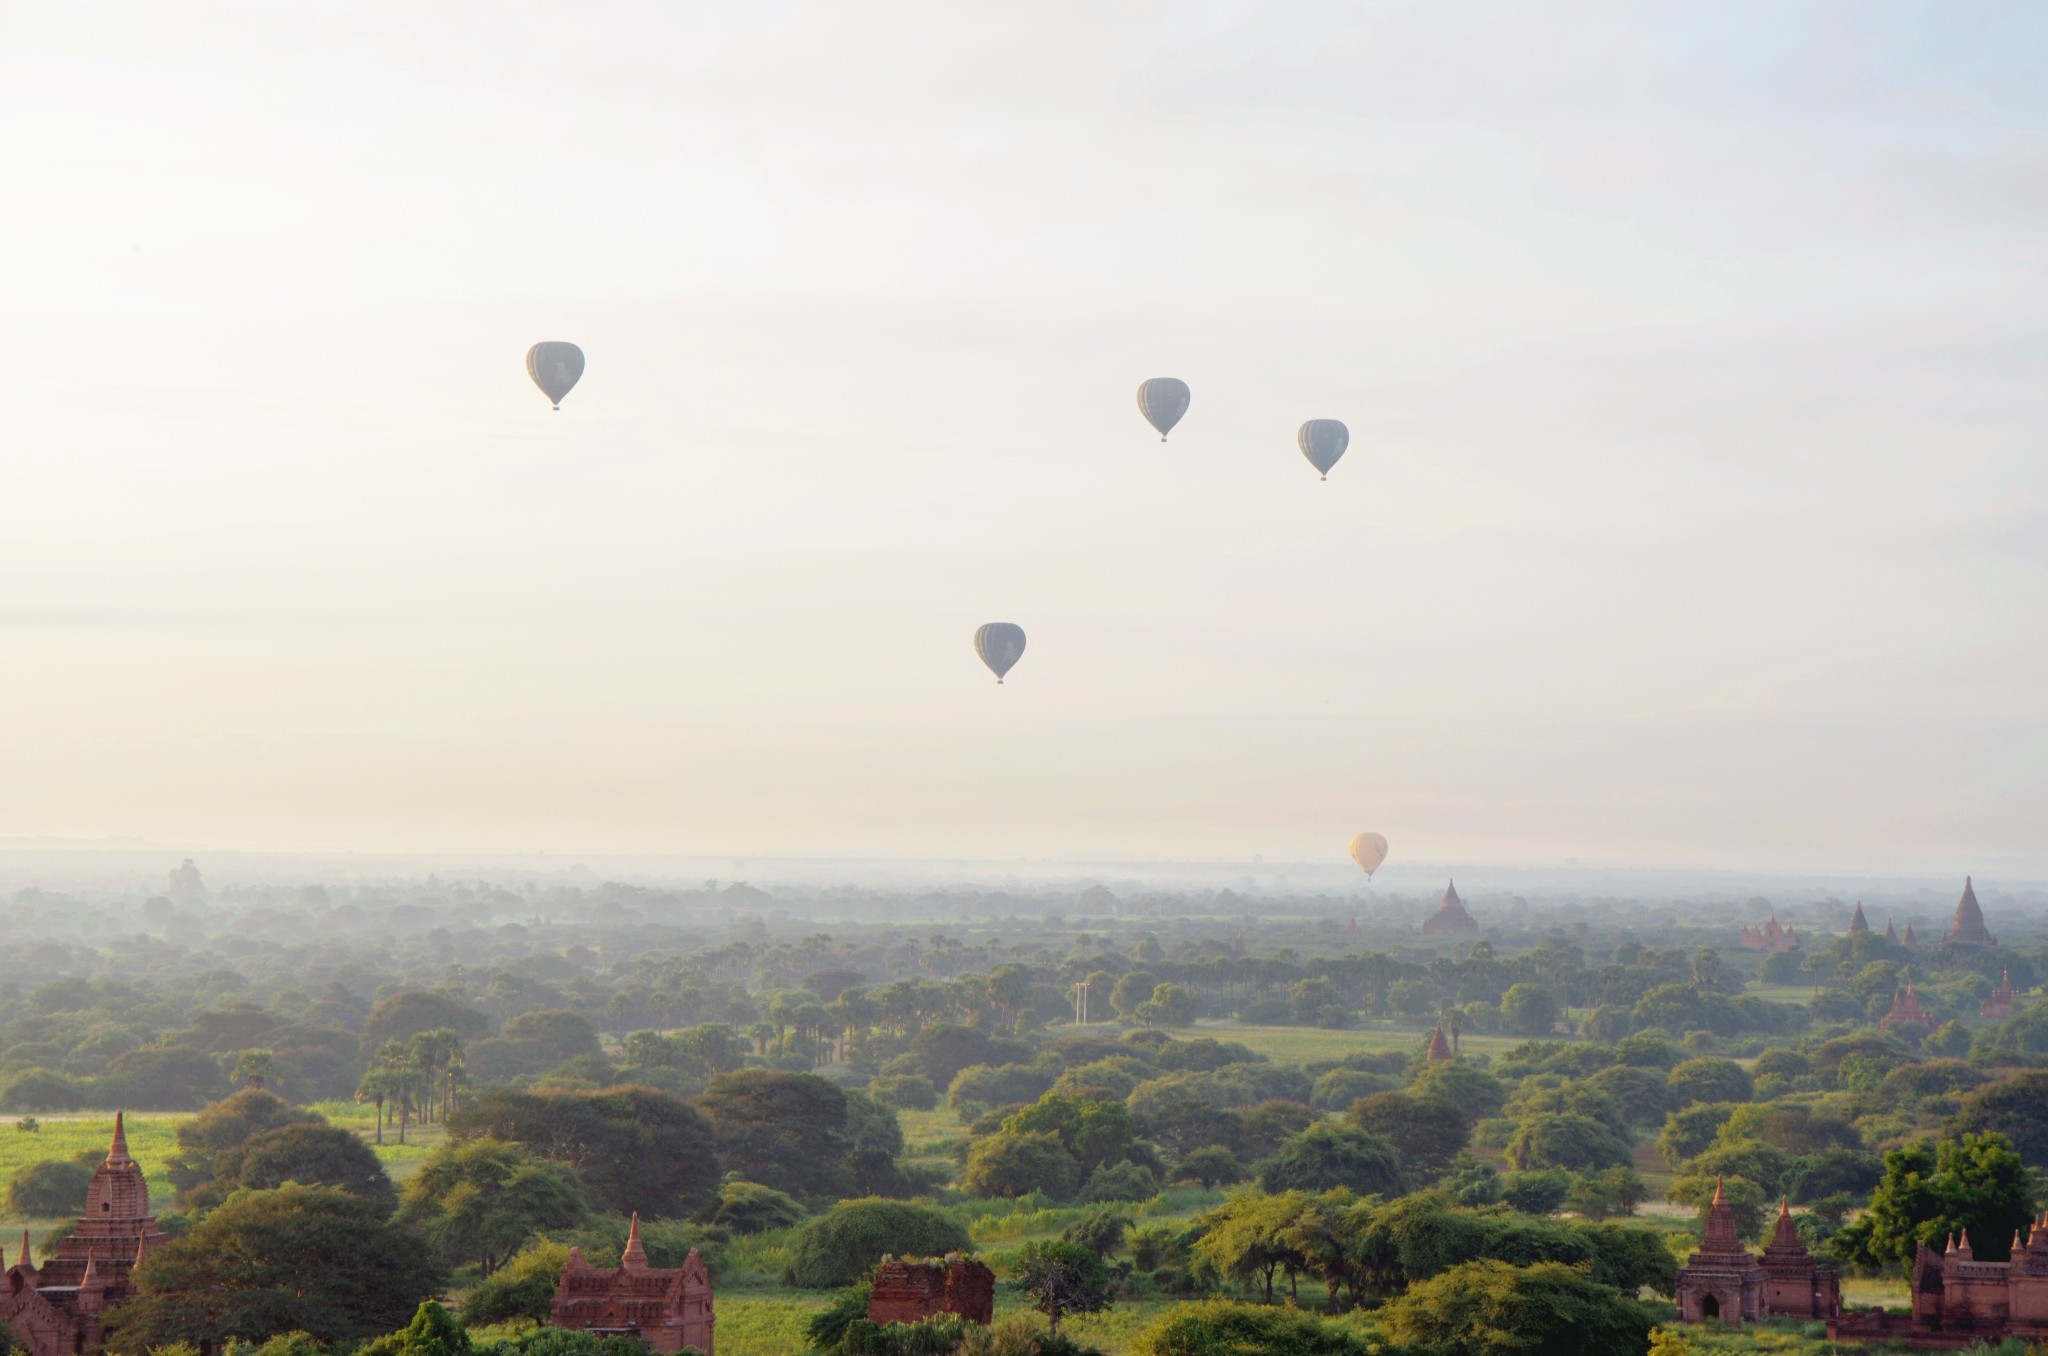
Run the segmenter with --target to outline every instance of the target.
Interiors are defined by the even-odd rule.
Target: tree
[[[290,1185],[273,1190],[237,1192],[184,1235],[151,1250],[134,1274],[140,1294],[116,1308],[110,1318],[119,1350],[138,1350],[180,1343],[221,1345],[230,1335],[250,1342],[299,1329],[326,1343],[359,1342],[402,1326],[420,1302],[439,1292],[448,1278],[423,1241],[366,1201],[332,1189]]]
[[[1159,1193],[1159,1182],[1149,1167],[1126,1160],[1112,1164],[1105,1163],[1089,1175],[1079,1194],[1079,1199],[1085,1203],[1146,1201]]]
[[[2027,1228],[2032,1218],[2031,1182],[2024,1162],[2005,1137],[1995,1133],[1965,1134],[1959,1140],[1927,1141],[1904,1146],[1884,1154],[1884,1175],[1863,1214],[1846,1226],[1834,1241],[1835,1252],[1846,1260],[1865,1266],[1910,1269],[1918,1242],[1941,1248],[1947,1236],[1968,1233],[1976,1257],[1988,1261],[2006,1261],[2014,1232]]]
[[[1095,1209],[1082,1218],[1068,1225],[1061,1235],[1061,1241],[1086,1247],[1100,1257],[1106,1258],[1120,1251],[1132,1221],[1126,1216]]]
[[[568,1253],[568,1244],[548,1240],[523,1249],[469,1289],[463,1297],[462,1319],[471,1328],[521,1319],[546,1324]]]
[[[1182,1157],[1172,1176],[1174,1181],[1193,1181],[1206,1189],[1222,1185],[1230,1185],[1242,1180],[1243,1170],[1236,1157],[1226,1146],[1212,1145],[1190,1151]]]
[[[1300,1191],[1267,1196],[1247,1191],[1233,1193],[1224,1205],[1206,1213],[1197,1220],[1203,1231],[1193,1247],[1196,1255],[1223,1276],[1262,1286],[1265,1303],[1273,1303],[1275,1274],[1284,1270],[1291,1279],[1306,1263],[1293,1235],[1294,1225],[1310,1198]]]
[[[1516,1033],[1531,1037],[1548,1035],[1562,1014],[1562,1007],[1554,993],[1543,985],[1525,982],[1513,984],[1501,998],[1501,1016]]]
[[[753,1069],[718,1075],[691,1103],[709,1122],[725,1165],[745,1177],[801,1197],[823,1197],[837,1194],[851,1185],[845,1158],[853,1146],[848,1135],[848,1098],[837,1086],[815,1075]]]
[[[1056,1334],[1064,1315],[1101,1312],[1109,1307],[1114,1297],[1110,1278],[1102,1257],[1090,1248],[1074,1243],[1047,1240],[1027,1243],[1020,1253],[1014,1272],[1015,1281],[1039,1311],[1047,1314],[1051,1331]]]
[[[437,1302],[430,1299],[421,1303],[411,1323],[399,1332],[388,1334],[360,1348],[355,1356],[470,1356],[472,1345],[469,1335],[462,1325]]]
[[[1507,1090],[1499,1078],[1460,1059],[1424,1065],[1410,1084],[1409,1091],[1417,1095],[1439,1098],[1456,1106],[1469,1124],[1497,1115],[1507,1101]]]
[[[271,1091],[250,1087],[214,1103],[177,1128],[178,1153],[168,1162],[169,1175],[183,1200],[206,1184],[217,1180],[239,1182],[241,1158],[247,1145],[258,1135],[290,1125],[316,1125],[325,1123],[316,1113],[294,1107]]]
[[[1557,1167],[1579,1172],[1598,1171],[1631,1161],[1631,1146],[1606,1125],[1591,1117],[1569,1112],[1534,1116],[1522,1122],[1509,1144],[1507,1154],[1519,1169]]]
[[[694,1106],[670,1094],[646,1087],[629,1086],[596,1092],[490,1092],[465,1104],[447,1121],[451,1137],[457,1141],[490,1138],[522,1144],[537,1155],[573,1168],[596,1205],[620,1215],[637,1213],[650,1217],[695,1216],[710,1206],[723,1173],[712,1126]]]
[[[1702,1153],[1715,1142],[1722,1127],[1731,1120],[1735,1107],[1727,1104],[1701,1104],[1671,1112],[1657,1140],[1658,1153],[1667,1165],[1674,1168]]]
[[[1372,1094],[1353,1103],[1345,1117],[1350,1124],[1387,1139],[1395,1147],[1403,1167],[1426,1180],[1439,1175],[1470,1140],[1470,1126],[1458,1106],[1439,1096],[1390,1091]]]
[[[970,1192],[982,1197],[1015,1197],[1038,1191],[1059,1201],[1073,1194],[1079,1179],[1079,1167],[1054,1132],[1015,1132],[1006,1130],[979,1140],[971,1148],[963,1183]]]
[[[1553,1261],[1520,1268],[1494,1259],[1466,1262],[1416,1286],[1380,1313],[1387,1334],[1421,1356],[1644,1356],[1651,1324],[1645,1309],[1576,1269]]]
[[[741,1234],[750,1234],[799,1224],[809,1217],[803,1206],[793,1198],[775,1189],[729,1176],[719,1190],[717,1207],[711,1221]]]
[[[216,1178],[209,1191],[216,1199],[242,1187],[270,1189],[291,1181],[302,1185],[331,1187],[373,1204],[388,1215],[397,1206],[397,1194],[380,1160],[356,1134],[332,1125],[300,1123],[263,1131],[245,1142],[230,1179]]]
[[[362,1033],[362,1049],[367,1054],[376,1051],[388,1042],[405,1043],[418,1033],[442,1029],[453,1030],[460,1038],[470,1039],[484,1035],[490,1028],[489,1019],[482,1013],[447,995],[425,990],[402,990],[377,1003],[365,1020]]]
[[[1136,1020],[1139,1007],[1150,999],[1159,981],[1149,971],[1135,970],[1121,976],[1112,989],[1109,1002],[1118,1016],[1127,1020]]]
[[[1702,1103],[1746,1103],[1755,1093],[1749,1073],[1734,1061],[1720,1058],[1703,1057],[1685,1061],[1672,1069],[1667,1080],[1672,1096],[1681,1107]]]
[[[1197,1010],[1195,999],[1187,987],[1177,984],[1163,983],[1155,986],[1151,998],[1138,1007],[1136,1014],[1147,1026],[1184,1027],[1194,1023]]]
[[[1962,1130],[2003,1135],[2026,1162],[2038,1168],[2048,1168],[2048,1116],[2042,1109],[2048,1106],[2048,1070],[2032,1070],[1983,1087],[1963,1098],[1960,1121]]]
[[[1284,1142],[1273,1156],[1259,1166],[1259,1182],[1267,1192],[1318,1191],[1344,1186],[1361,1194],[1398,1194],[1404,1185],[1401,1164],[1396,1148],[1382,1136],[1348,1126],[1319,1121]]]
[[[406,1183],[400,1220],[417,1227],[450,1263],[475,1260],[485,1276],[537,1233],[574,1227],[583,1220],[589,1208],[582,1184],[570,1169],[538,1158],[519,1145],[486,1138],[448,1144],[434,1152]]]
[[[789,1260],[782,1275],[786,1284],[815,1289],[848,1286],[857,1281],[886,1254],[932,1256],[969,1249],[972,1243],[964,1227],[950,1216],[928,1206],[874,1198],[843,1201],[799,1227],[789,1240]]]
[[[89,1187],[96,1172],[91,1165],[74,1161],[45,1160],[31,1163],[17,1170],[8,1186],[7,1201],[10,1214],[17,1218],[74,1217],[84,1214]]]

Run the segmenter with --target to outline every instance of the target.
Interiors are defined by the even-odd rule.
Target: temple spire
[[[111,1163],[127,1160],[130,1156],[125,1134],[124,1113],[117,1110],[115,1127],[107,1161]]]
[[[638,1215],[634,1211],[629,1228],[629,1236],[621,1255],[621,1267],[627,1269],[647,1269],[649,1265],[648,1257],[640,1237]]]
[[[21,1248],[17,1265],[26,1268],[32,1267],[32,1262],[30,1246],[30,1238],[28,1229],[24,1228],[22,1232]]]

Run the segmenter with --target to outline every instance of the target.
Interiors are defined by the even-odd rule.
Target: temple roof
[[[1856,904],[1848,928],[1848,934],[1853,935],[1869,933],[1870,929],[1861,904],[1860,899]]]
[[[1943,939],[1948,942],[1985,946],[1991,946],[1995,944],[1985,925],[1982,912],[1975,895],[1972,878],[1966,876],[1965,888],[1959,900],[1951,927]]]

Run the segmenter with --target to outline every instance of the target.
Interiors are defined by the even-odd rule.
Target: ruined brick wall
[[[978,1260],[955,1258],[943,1263],[888,1261],[879,1268],[871,1293],[867,1318],[878,1324],[917,1322],[937,1314],[950,1313],[985,1326],[993,1320],[994,1273]]]

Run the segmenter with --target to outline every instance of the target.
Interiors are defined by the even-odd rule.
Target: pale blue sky
[[[9,137],[0,350],[0,814],[11,835],[125,835],[216,847],[1114,857],[1313,856],[1372,826],[1414,860],[1597,861],[1871,871],[2047,870],[2048,435],[2048,11],[2033,5],[1090,4],[690,4],[0,5],[0,109]],[[580,342],[590,371],[558,416],[526,382],[520,355],[540,338]],[[1164,449],[1137,420],[1135,384],[1169,373],[1191,382],[1194,408]],[[998,691],[968,649],[983,620],[1023,624],[1031,651]],[[1305,418],[1346,419],[1353,448],[1323,485],[1292,446]]]

